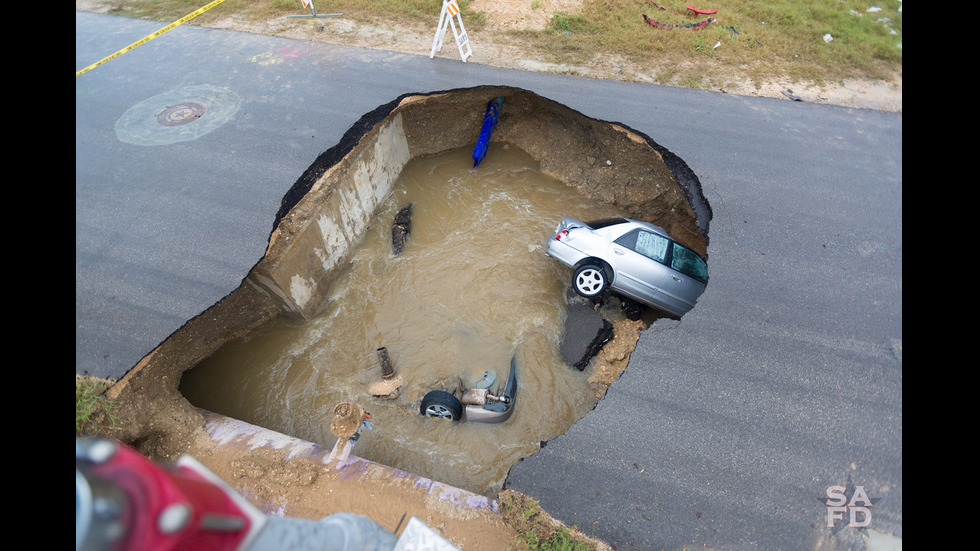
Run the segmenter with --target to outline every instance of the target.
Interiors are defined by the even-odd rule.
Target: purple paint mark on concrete
[[[323,463],[328,463],[327,458],[330,450],[322,446],[219,415],[205,412],[205,430],[218,446],[230,444],[243,445],[251,449],[263,447],[287,451],[287,461],[299,457],[316,459]],[[488,510],[499,515],[501,509],[495,500],[426,478],[351,455],[348,462],[336,466],[344,480],[364,481],[372,469],[390,478],[414,480],[415,487],[459,507]],[[261,500],[260,510],[267,514],[283,516],[295,507],[288,504],[279,504]],[[257,494],[246,489],[244,495],[252,503],[259,501]]]
[[[272,512],[273,508],[273,504],[267,500],[263,499],[259,503],[259,508],[263,513],[268,515]]]
[[[368,462],[361,460],[351,462],[344,465],[340,468],[342,478],[349,479],[360,476],[367,471],[370,466]]]
[[[499,506],[496,501],[481,495],[477,495],[461,489],[439,483],[434,483],[432,488],[430,494],[438,490],[438,498],[457,506],[475,509],[487,509],[494,512],[499,513]]]
[[[233,443],[243,445],[251,449],[270,447],[279,450],[285,449],[288,453],[287,459],[293,459],[297,457],[318,457],[324,453],[325,448],[311,442],[302,440],[240,421],[214,414],[206,414],[204,428],[213,440],[223,445]]]
[[[261,498],[245,484],[238,492],[241,496],[251,503],[264,514],[271,516],[277,516],[282,517],[287,515],[289,509],[284,505],[277,505],[276,502]]]
[[[274,505],[270,507],[270,510],[264,512],[270,516],[283,517],[290,516],[289,513],[291,508],[283,504],[278,505]]]
[[[431,493],[433,485],[433,481],[431,479],[420,477],[416,481],[416,487],[428,490]]]

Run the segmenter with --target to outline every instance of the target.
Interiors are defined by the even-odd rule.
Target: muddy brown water
[[[373,415],[372,429],[364,432],[352,452],[358,456],[485,495],[497,495],[512,464],[538,450],[541,442],[561,434],[596,405],[587,383],[588,373],[564,365],[558,350],[571,272],[543,253],[546,240],[563,215],[586,219],[625,214],[613,207],[598,205],[565,184],[541,172],[535,159],[514,146],[492,143],[487,158],[473,170],[470,147],[429,158],[416,158],[407,164],[345,272],[331,284],[329,306],[309,322],[281,315],[246,337],[229,343],[183,376],[179,390],[193,405],[328,447],[337,440],[329,428],[334,406],[343,401],[356,401]],[[515,414],[504,424],[467,423],[422,417],[417,411],[423,394],[434,389],[452,390],[460,380],[468,387],[489,368],[504,382],[512,355],[516,355],[519,384]],[[384,346],[403,385],[395,399],[371,397],[367,387],[382,378],[377,348]],[[412,203],[411,231],[404,252],[393,255],[390,226],[399,208]]]

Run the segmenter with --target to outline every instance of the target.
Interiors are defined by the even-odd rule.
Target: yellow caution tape
[[[94,68],[153,39],[197,16],[225,1],[226,0],[214,0],[213,2],[187,15],[180,19],[128,46],[105,58],[87,67],[76,72],[76,77]]]

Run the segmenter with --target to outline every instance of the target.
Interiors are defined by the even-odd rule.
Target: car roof
[[[627,231],[638,228],[647,229],[673,240],[666,230],[661,227],[648,222],[641,221],[620,217],[614,218],[607,218],[589,221],[585,223],[594,230],[605,228],[622,224],[628,224],[628,228],[623,228]]]

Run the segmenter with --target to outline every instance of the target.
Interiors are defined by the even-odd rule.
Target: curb
[[[356,484],[368,481],[386,480],[408,486],[430,499],[438,500],[439,506],[458,509],[461,516],[468,517],[478,514],[500,515],[500,506],[497,500],[430,479],[352,455],[344,462],[329,459],[331,449],[238,420],[203,410],[199,410],[206,419],[203,428],[216,448],[229,450],[234,453],[235,449],[244,448],[249,451],[265,448],[272,449],[284,454],[284,461],[288,462],[300,459],[313,460],[333,468],[345,482]],[[284,516],[283,506],[272,507],[257,505],[265,514]]]

